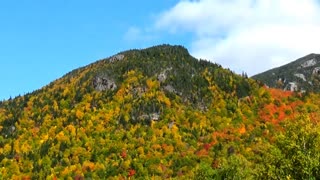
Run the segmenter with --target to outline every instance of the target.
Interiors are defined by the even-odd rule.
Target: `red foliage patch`
[[[277,89],[269,88],[271,89],[266,89],[270,92],[272,99],[273,97],[273,102],[270,103],[265,105],[261,108],[259,112],[259,116],[261,120],[270,122],[273,124],[278,124],[279,122],[284,120],[293,118],[295,116],[294,111],[294,110],[298,105],[302,103],[301,101],[297,100],[296,100],[292,102],[288,101],[284,102],[283,99],[293,96],[294,96],[294,92],[289,91],[285,91]]]
[[[278,89],[270,88],[266,89],[269,91],[273,98],[277,99],[286,98],[293,95],[294,93],[291,91],[285,91]]]
[[[210,149],[211,145],[207,143],[206,143],[203,145],[204,149],[208,151]]]
[[[208,156],[208,151],[204,149],[201,150],[196,153],[197,156],[201,157]]]
[[[133,169],[130,169],[129,172],[128,177],[131,177],[135,175],[136,173],[137,172]]]
[[[124,159],[127,157],[127,154],[125,150],[123,151],[122,151],[120,156]]]

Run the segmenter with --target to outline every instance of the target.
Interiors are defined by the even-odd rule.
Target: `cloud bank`
[[[214,61],[239,73],[244,71],[251,75],[264,71],[270,68],[279,66],[294,60],[310,53],[320,53],[320,3],[316,0],[182,0],[170,9],[159,14],[154,25],[157,31],[165,31],[174,34],[184,32],[192,34],[190,47],[192,55],[199,58],[203,58]]]

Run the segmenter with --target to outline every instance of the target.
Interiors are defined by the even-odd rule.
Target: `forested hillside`
[[[271,69],[265,72],[256,75],[251,78],[261,81],[267,85],[267,86],[284,90],[304,92],[308,91],[320,93],[320,54],[310,54],[287,64],[277,68]]]
[[[75,70],[37,91],[5,101],[0,102],[0,179],[163,179],[320,179],[320,129],[319,125],[320,115],[320,95],[311,93],[299,93],[266,88],[260,83],[243,75],[241,76],[210,62],[193,58],[186,49],[180,46],[161,45],[142,50],[130,50]]]

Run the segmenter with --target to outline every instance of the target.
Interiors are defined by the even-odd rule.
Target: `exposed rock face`
[[[144,114],[138,117],[139,120],[146,120],[159,121],[160,119],[160,114],[158,113],[152,113],[150,114]]]
[[[119,61],[123,60],[125,56],[122,54],[118,54],[116,55],[111,57],[110,60],[111,63],[118,61]]]
[[[168,68],[166,69],[160,73],[157,77],[158,81],[162,83],[166,81],[167,77],[167,71],[173,70],[171,69],[173,68]]]
[[[158,76],[159,83],[160,82],[164,82],[166,80],[167,76],[165,73],[160,73]]]
[[[294,91],[298,91],[298,86],[296,82],[289,82],[288,85],[283,89],[285,90]]]
[[[313,57],[313,59],[306,61],[301,64],[302,67],[305,68],[313,66],[317,64],[316,58],[315,60]]]
[[[114,90],[118,87],[117,86],[116,84],[112,79],[105,76],[98,76],[94,79],[93,84],[95,89],[99,91]]]
[[[278,88],[286,90],[303,92],[308,91],[316,92],[320,92],[320,54],[310,54],[306,56],[298,59],[292,62],[277,68],[272,69],[251,77],[262,82],[268,86],[274,88]]]
[[[153,113],[149,115],[151,119],[151,120],[156,121],[158,121],[160,117],[160,114],[158,113]]]
[[[320,67],[316,67],[316,69],[315,67],[312,73],[314,75],[319,75],[320,73]]]
[[[174,87],[170,85],[166,85],[164,88],[164,90],[169,91],[167,92],[178,94],[182,94],[180,93],[175,89],[174,88]]]
[[[304,75],[305,74],[297,73],[293,75],[297,76],[296,77],[300,78],[304,81],[306,81],[306,79]]]

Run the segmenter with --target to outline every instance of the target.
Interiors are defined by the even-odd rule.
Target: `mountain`
[[[192,57],[184,47],[180,46],[162,45],[140,50],[129,50],[72,71],[61,78],[34,92],[5,101],[0,102],[0,179],[174,179],[282,179],[286,178],[301,179],[316,179],[320,177],[320,151],[320,127],[318,123],[320,118],[320,96],[314,93],[302,94],[263,87],[255,80],[235,74],[219,65]]]
[[[310,54],[290,63],[280,67],[272,69],[262,73],[256,75],[251,78],[256,79],[264,83],[270,87],[278,88],[286,90],[295,91],[303,91],[301,92],[307,91],[320,92],[320,54]]]

